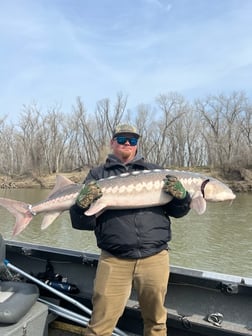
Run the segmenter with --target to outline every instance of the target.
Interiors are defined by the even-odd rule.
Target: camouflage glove
[[[96,181],[92,181],[87,184],[84,184],[78,196],[77,197],[76,202],[78,206],[85,209],[89,207],[94,201],[98,199],[102,196],[102,192],[100,187]]]
[[[186,196],[186,191],[180,181],[175,176],[167,175],[165,179],[164,178],[164,183],[163,190],[168,193],[175,198],[180,199],[184,199]]]

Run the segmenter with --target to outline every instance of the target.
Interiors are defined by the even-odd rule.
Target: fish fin
[[[86,210],[84,214],[87,216],[97,215],[95,216],[98,217],[104,210],[107,206],[105,203],[99,202],[95,201],[97,202],[92,203],[88,210]]]
[[[49,197],[59,190],[63,188],[64,186],[72,184],[76,184],[69,179],[61,175],[57,175],[56,178],[56,183],[54,187],[50,193],[48,197]]]
[[[190,208],[194,209],[199,215],[203,214],[205,212],[206,208],[206,202],[201,192],[199,191],[192,195],[192,199],[190,204]]]
[[[45,229],[52,224],[52,222],[63,212],[48,212],[50,213],[46,213],[42,221],[41,228],[43,230]]]
[[[100,216],[105,210],[106,209],[102,209],[101,211],[95,214],[96,218]]]
[[[15,216],[16,220],[12,235],[15,236],[22,232],[27,226],[33,218],[33,214],[29,211],[29,204],[23,202],[5,198],[0,198],[0,205],[4,207],[14,216]]]

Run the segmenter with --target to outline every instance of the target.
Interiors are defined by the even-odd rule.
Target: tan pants
[[[164,305],[165,298],[169,276],[169,252],[165,250],[153,256],[141,259],[120,259],[113,256],[104,251],[101,254],[98,266],[94,285],[93,300],[93,312],[87,329],[85,333],[86,336],[110,336],[124,310],[126,304],[131,292],[132,286],[136,289],[144,323],[144,336],[166,336],[166,327],[167,311]]]

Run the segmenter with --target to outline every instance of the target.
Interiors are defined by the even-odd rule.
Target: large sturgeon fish
[[[190,194],[192,199],[189,206],[199,214],[203,214],[206,209],[206,201],[216,202],[232,200],[236,197],[230,188],[220,181],[214,178],[195,173],[174,170],[162,169],[157,169],[153,170],[147,170],[121,174],[121,175],[98,180],[97,182],[101,188],[103,195],[97,200],[93,202],[85,214],[89,216],[94,215],[98,216],[107,209],[114,209],[137,208],[156,206],[165,204],[171,201],[173,197],[162,190],[166,175],[172,175],[177,177],[184,187]],[[0,205],[4,207],[16,217],[16,221],[13,232],[14,236],[22,232],[30,222],[34,216],[40,213],[45,213],[40,229],[45,229],[64,211],[68,210],[74,203],[83,185],[74,183],[65,177],[58,175],[56,178],[56,184],[48,198],[34,205],[6,198],[0,198]]]

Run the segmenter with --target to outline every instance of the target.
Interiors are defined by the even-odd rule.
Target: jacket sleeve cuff
[[[77,205],[77,203],[73,204],[71,208],[73,209],[73,212],[74,210],[77,214],[82,215],[83,215],[83,213],[89,208],[85,208],[87,209],[81,207]]]
[[[74,204],[69,210],[71,221],[72,226],[74,229],[85,230],[94,230],[96,223],[96,219],[95,215],[91,216],[87,216],[84,214],[85,210],[86,209],[81,208],[76,204]]]
[[[187,191],[186,194],[185,198],[181,199],[173,198],[171,202],[174,204],[181,205],[188,203],[192,202],[191,201],[191,197],[189,193]]]

